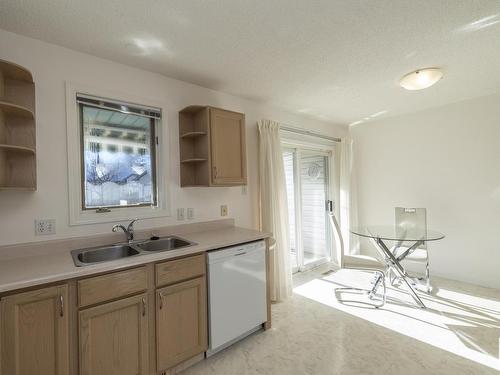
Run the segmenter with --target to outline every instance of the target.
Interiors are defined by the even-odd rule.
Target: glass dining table
[[[407,273],[401,263],[407,256],[424,243],[443,239],[445,235],[436,231],[423,228],[392,225],[369,225],[352,228],[350,232],[354,235],[367,238],[371,240],[375,247],[385,260],[387,267],[406,284],[412,297],[419,307],[424,308],[426,307],[416,292],[412,284],[412,279]],[[387,244],[389,241],[396,244],[392,249],[399,247],[404,243],[405,244],[404,251],[397,256],[391,249],[391,246]]]

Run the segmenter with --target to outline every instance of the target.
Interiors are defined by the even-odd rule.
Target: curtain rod
[[[327,136],[316,132],[299,128],[286,125],[284,125],[280,126],[281,131],[282,130],[296,133],[326,139],[335,142],[341,142],[341,139],[339,138]]]

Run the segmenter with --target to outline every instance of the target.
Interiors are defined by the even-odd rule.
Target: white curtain
[[[357,194],[356,177],[354,172],[353,142],[350,137],[341,138],[340,167],[340,208],[339,206],[341,232],[344,240],[344,248],[346,254],[360,254],[359,241],[357,237],[350,234],[349,229],[358,225],[357,202]]]
[[[276,301],[283,301],[292,294],[292,276],[290,264],[287,197],[283,159],[280,135],[280,127],[278,123],[268,120],[262,120],[258,123],[259,137],[260,196],[261,230],[272,233],[274,241],[274,250],[271,254],[271,300]]]

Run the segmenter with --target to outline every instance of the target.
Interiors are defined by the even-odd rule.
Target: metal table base
[[[415,249],[425,241],[417,241],[402,254],[396,258],[395,256],[389,249],[382,239],[378,238],[371,238],[371,240],[377,249],[384,258],[388,267],[405,283],[409,290],[412,297],[419,307],[425,309],[426,307],[422,301],[409,281],[411,278],[407,274],[404,268],[400,262],[409,254]]]

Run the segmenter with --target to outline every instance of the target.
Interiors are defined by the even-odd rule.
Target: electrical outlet
[[[247,195],[247,186],[245,185],[244,184],[241,188],[241,194],[243,195]]]
[[[190,220],[194,219],[194,208],[187,208],[187,219]]]
[[[220,206],[221,212],[221,216],[227,216],[228,214],[228,206],[226,205],[222,205]]]
[[[185,209],[183,208],[178,208],[177,211],[177,220],[181,221],[185,220]]]
[[[56,234],[56,220],[54,219],[36,219],[35,222],[35,235],[51,235]]]

